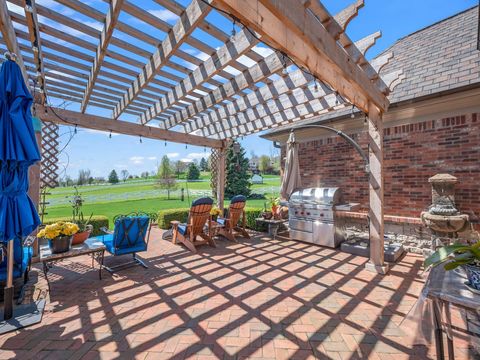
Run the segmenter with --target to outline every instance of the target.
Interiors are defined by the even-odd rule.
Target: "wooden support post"
[[[217,204],[219,208],[223,211],[224,207],[225,183],[226,173],[226,148],[222,148],[218,150],[217,171]]]
[[[29,188],[28,195],[32,200],[36,207],[37,211],[39,210],[40,194],[40,161],[29,168]],[[35,135],[38,147],[41,148],[41,123],[38,118],[34,117],[33,119],[34,125]],[[36,257],[38,256],[38,243],[36,240],[33,246],[33,256]]]
[[[370,205],[369,216],[370,238],[370,259],[366,266],[367,270],[381,274],[387,274],[389,265],[384,263],[384,185],[383,162],[383,129],[382,114],[374,104],[369,103],[368,126],[370,176],[369,178],[369,197]]]

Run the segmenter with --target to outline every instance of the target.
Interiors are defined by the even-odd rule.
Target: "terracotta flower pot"
[[[57,254],[66,252],[70,250],[71,249],[73,236],[61,236],[63,237],[58,237],[54,239],[49,239],[48,241],[49,247],[52,253],[53,254]]]
[[[89,230],[85,230],[87,231],[79,232],[73,235],[72,245],[76,245],[81,244],[88,239],[91,233],[91,231]]]
[[[269,220],[271,219],[273,215],[272,212],[268,211],[264,211],[266,212],[262,212],[262,216],[265,220]]]

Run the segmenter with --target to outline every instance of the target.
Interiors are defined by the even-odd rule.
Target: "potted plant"
[[[274,196],[270,197],[269,201],[271,205],[271,211],[273,215],[274,218],[278,218],[278,210],[280,202],[280,199],[277,197],[272,197]]]
[[[221,209],[215,206],[211,208],[210,214],[212,218],[212,221],[217,221],[219,214],[220,216],[222,212]]]
[[[465,285],[474,290],[480,291],[480,242],[477,242],[471,245],[458,243],[441,247],[438,250],[425,260],[424,264],[426,268],[437,266],[444,263],[445,270],[453,270],[460,266],[463,268],[466,273],[468,281]]]
[[[270,220],[271,219],[273,215],[271,211],[267,210],[267,204],[268,203],[264,202],[264,208],[262,213],[262,217],[266,220]]]
[[[86,240],[87,240],[93,230],[93,226],[89,224],[93,215],[93,212],[87,220],[85,220],[82,210],[83,202],[84,200],[79,192],[77,187],[75,187],[75,192],[73,197],[71,201],[72,207],[72,218],[71,222],[77,224],[79,228],[79,232],[73,235],[72,245],[82,244]]]
[[[48,239],[48,243],[52,253],[55,254],[66,252],[71,249],[73,235],[79,231],[79,228],[77,224],[69,222],[59,222],[52,224],[48,225],[37,233],[38,238],[43,238]]]

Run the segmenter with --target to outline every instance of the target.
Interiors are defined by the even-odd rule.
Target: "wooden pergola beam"
[[[121,114],[157,74],[161,67],[165,65],[168,60],[181,45],[186,40],[196,27],[208,14],[211,8],[201,0],[193,0],[182,14],[172,29],[168,31],[167,35],[145,66],[124,95],[121,101],[118,103],[113,112],[113,118],[117,119]]]
[[[298,1],[280,0],[218,0],[218,4],[226,11],[233,14],[245,24],[261,34],[264,41],[268,44],[286,53],[301,65],[306,67],[320,80],[328,84],[341,95],[362,110],[368,113],[370,101],[374,103],[382,110],[387,109],[389,103],[386,97],[370,80],[366,74],[350,57],[312,12]],[[304,5],[308,5],[311,1],[306,1]],[[332,17],[331,22],[335,21]]]
[[[104,59],[106,55],[108,46],[110,43],[113,33],[119,17],[124,0],[112,0],[110,3],[109,9],[106,16],[104,26],[100,36],[99,43],[97,47],[96,53],[89,76],[82,103],[80,108],[82,113],[86,110],[88,103],[94,87],[96,79],[102,66]]]
[[[134,136],[172,142],[188,144],[198,146],[204,146],[212,148],[224,148],[224,142],[220,140],[211,139],[199,136],[176,132],[119,120],[115,120],[99,116],[88,114],[57,108],[46,107],[39,104],[35,104],[37,114],[41,120],[58,123],[64,125],[75,126],[102,131]]]
[[[174,114],[174,119],[169,120],[166,126],[170,127],[196,117],[201,113],[238,93],[243,90],[249,88],[251,84],[262,81],[269,76],[283,68],[284,64],[277,54],[273,53],[236,76],[231,80],[225,83],[219,87],[211,91],[193,104],[184,109]]]
[[[235,37],[232,41],[228,41],[225,45],[221,46],[215,54],[207,59],[198,67],[193,71],[191,75],[182,80],[177,86],[164,97],[160,98],[154,106],[153,106],[141,117],[140,122],[144,124],[161,114],[165,110],[169,109],[181,99],[192,92],[195,88],[215,75],[221,70],[232,63],[236,59],[250,49],[257,41],[250,33],[242,30]],[[181,122],[173,121],[164,128],[170,128]]]
[[[40,89],[39,93],[39,97],[42,104],[44,104],[46,100],[46,87],[45,74],[43,62],[42,44],[38,24],[38,19],[35,0],[22,0],[22,7],[24,8],[25,16],[27,24],[29,36],[30,41],[34,59],[34,64],[36,68],[36,78]]]
[[[9,13],[6,1],[0,1],[0,31],[9,51],[16,54],[17,58],[17,62],[20,67],[24,80],[27,85],[29,84],[28,80],[28,76],[21,53],[19,47],[12,22]]]

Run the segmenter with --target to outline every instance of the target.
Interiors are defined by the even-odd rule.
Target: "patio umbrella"
[[[295,140],[295,135],[293,131],[292,131],[287,142],[287,151],[286,156],[285,169],[282,181],[280,192],[282,199],[289,200],[290,195],[293,191],[301,186],[301,181],[299,164],[298,155],[298,144]]]
[[[23,79],[21,70],[15,61],[7,60],[2,65],[0,72],[0,241],[7,244],[7,281],[5,289],[5,295],[4,316],[5,320],[10,319],[13,314],[13,239],[22,238],[28,235],[41,223],[34,204],[27,194],[28,188],[28,170],[31,165],[40,160],[40,154],[35,138],[32,121],[31,108],[33,99]]]

